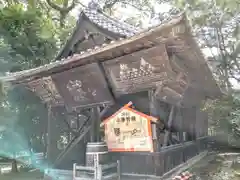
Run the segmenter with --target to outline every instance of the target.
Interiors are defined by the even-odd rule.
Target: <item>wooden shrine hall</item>
[[[88,166],[91,166],[89,160],[96,161],[95,156],[89,156],[91,147],[98,144],[102,148],[104,156],[97,158],[100,163],[117,162],[117,171],[122,176],[161,177],[172,169],[197,155],[206,149],[206,139],[208,135],[208,121],[207,114],[201,110],[202,103],[208,98],[214,99],[221,96],[221,92],[193,36],[186,16],[182,14],[165,23],[147,30],[139,30],[125,23],[120,22],[106,15],[98,9],[89,9],[82,10],[73,34],[59,54],[54,62],[32,69],[13,73],[1,78],[2,81],[10,83],[14,86],[24,86],[36,94],[47,105],[49,110],[47,160],[50,167],[63,176],[78,179],[77,175],[72,177],[72,170],[89,170]],[[58,148],[57,142],[61,134],[57,132],[56,125],[65,118],[65,124],[68,128],[67,135],[70,142],[63,148]],[[101,177],[104,177],[104,172],[100,171]],[[109,169],[103,165],[101,169]]]

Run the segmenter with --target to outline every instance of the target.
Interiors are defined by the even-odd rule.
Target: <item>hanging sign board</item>
[[[110,117],[103,122],[105,129],[105,137],[108,147],[109,151],[122,152],[131,151],[129,152],[144,151],[148,151],[152,152],[153,150],[152,137],[151,120],[157,120],[156,118],[146,115],[133,109],[129,107],[131,103],[126,105]]]

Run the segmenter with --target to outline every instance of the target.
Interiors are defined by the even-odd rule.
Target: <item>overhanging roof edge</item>
[[[10,73],[10,74],[3,77],[0,77],[0,80],[5,81],[16,81],[20,78],[27,78],[31,76],[32,75],[47,71],[53,68],[66,65],[66,64],[78,61],[81,59],[92,56],[96,55],[96,54],[105,52],[118,47],[123,46],[126,44],[136,41],[149,36],[154,33],[160,33],[165,30],[173,27],[174,26],[179,24],[185,17],[184,15],[179,16],[181,17],[176,18],[165,24],[154,27],[156,28],[146,30],[140,33],[128,38],[112,42],[109,44],[105,44],[101,46],[94,49],[91,49],[81,53],[82,54],[76,54],[63,60],[54,62],[35,68],[27,70],[19,71],[20,72]]]

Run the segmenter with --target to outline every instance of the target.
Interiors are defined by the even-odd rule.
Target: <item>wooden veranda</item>
[[[169,22],[141,32],[129,37],[112,41],[107,44],[101,44],[92,48],[74,54],[64,59],[37,68],[14,73],[1,78],[2,81],[9,82],[14,86],[23,85],[29,88],[47,104],[49,112],[48,127],[48,144],[47,157],[50,167],[57,169],[69,169],[58,171],[72,178],[72,169],[73,163],[84,165],[85,161],[86,142],[100,142],[104,137],[100,129],[100,123],[130,101],[133,102],[134,109],[157,118],[157,122],[151,122],[153,147],[153,152],[111,152],[110,155],[113,162],[119,160],[122,174],[130,176],[150,176],[158,177],[190,159],[206,149],[206,138],[208,134],[208,123],[207,114],[201,110],[202,103],[208,98],[216,98],[222,94],[197,44],[192,35],[186,16],[182,14]],[[53,130],[59,116],[65,116],[71,137],[68,145],[61,152],[57,147],[57,140],[60,136]]]

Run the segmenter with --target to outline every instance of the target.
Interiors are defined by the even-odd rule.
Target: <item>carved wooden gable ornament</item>
[[[109,91],[107,84],[103,75],[97,63],[93,63],[85,66],[74,68],[73,69],[56,74],[52,77],[60,93],[64,99],[64,101],[68,109],[80,108],[91,107],[96,106],[100,104],[113,104],[113,99]]]
[[[51,77],[50,76],[48,77],[43,77],[43,78],[28,82],[27,85],[28,87],[31,91],[36,93],[40,98],[43,102],[45,102],[50,105],[53,106],[63,105],[64,103],[64,101],[62,97],[59,93]]]
[[[120,57],[103,63],[104,68],[112,86],[116,96],[120,96],[120,95],[138,92],[146,90],[150,88],[155,88],[165,80],[167,79],[171,79],[172,71],[171,67],[169,63],[168,55],[166,51],[165,45],[159,45],[159,46],[136,52],[136,53]]]
[[[101,125],[104,125],[105,133],[105,139],[108,146],[109,151],[122,152],[151,151],[152,153],[153,149],[152,136],[151,121],[157,121],[157,118],[144,114],[131,108],[132,102],[130,102],[124,106],[114,114],[110,117],[105,120]]]

